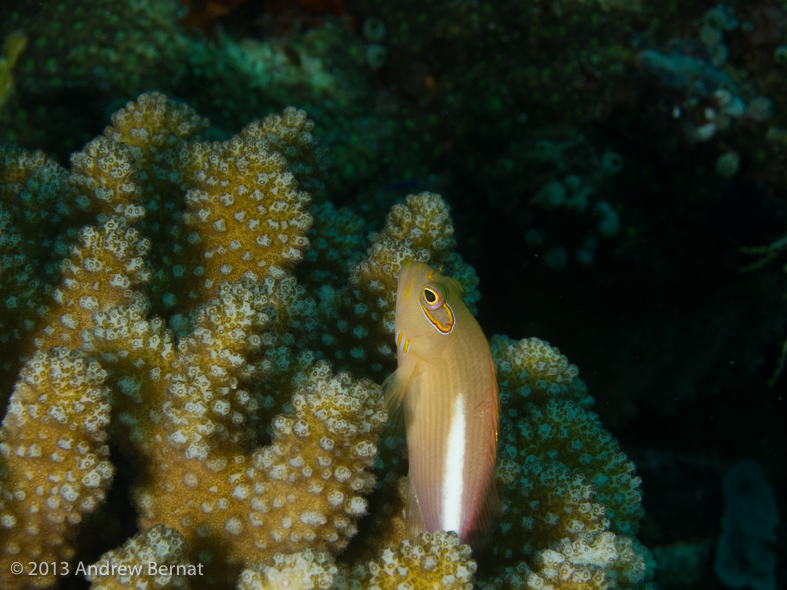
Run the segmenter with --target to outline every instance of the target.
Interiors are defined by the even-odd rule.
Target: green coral
[[[183,65],[188,47],[187,39],[177,25],[178,8],[176,3],[141,0],[120,5],[107,0],[102,0],[87,7],[78,3],[62,0],[39,5],[22,3],[15,15],[18,25],[26,30],[30,39],[30,45],[19,68],[27,86],[39,92],[50,92],[64,85],[74,85],[123,88],[133,92],[140,92],[150,80],[143,77],[154,70],[158,75],[173,78],[184,73]]]
[[[13,90],[14,84],[12,72],[16,64],[27,45],[27,37],[22,31],[15,31],[6,38],[3,47],[3,53],[0,57],[0,110],[2,109],[9,96]]]

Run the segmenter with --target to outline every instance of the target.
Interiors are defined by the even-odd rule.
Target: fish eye
[[[453,329],[455,321],[454,314],[450,304],[446,299],[448,290],[443,283],[435,282],[429,282],[422,287],[419,298],[419,303],[422,311],[427,321],[440,333],[444,335],[451,333]]]
[[[442,306],[444,299],[444,294],[442,289],[436,284],[431,283],[424,286],[421,293],[421,301],[424,306],[430,309],[435,310]]]

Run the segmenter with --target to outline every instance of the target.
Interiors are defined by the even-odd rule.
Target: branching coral
[[[30,582],[35,587],[49,587],[56,581],[56,571],[37,572],[29,578],[11,569],[12,562],[24,563],[27,569],[29,562],[60,562],[73,557],[76,528],[84,514],[92,512],[103,500],[112,480],[113,471],[106,442],[109,419],[108,389],[103,384],[107,375],[96,362],[89,363],[77,353],[61,348],[48,352],[38,351],[22,369],[0,432],[0,524],[4,546],[0,555],[0,582],[3,588],[19,588]]]
[[[403,584],[469,589],[477,566],[455,535],[439,532],[405,541],[399,515],[403,503],[395,482],[404,469],[393,446],[378,454],[379,436],[386,418],[378,385],[355,377],[371,375],[380,380],[393,360],[392,331],[396,276],[405,257],[446,265],[463,285],[471,308],[478,299],[476,274],[458,256],[448,207],[438,194],[420,193],[393,207],[381,232],[363,237],[364,220],[325,201],[314,204],[302,187],[321,190],[322,155],[305,114],[291,109],[254,123],[223,143],[199,141],[207,122],[186,107],[151,92],[116,113],[111,127],[72,158],[70,172],[53,165],[43,156],[8,147],[0,175],[4,258],[15,274],[1,286],[10,293],[24,285],[26,272],[39,276],[33,325],[19,335],[22,369],[3,430],[3,525],[26,541],[7,544],[2,559],[70,558],[80,515],[100,503],[112,474],[104,439],[111,406],[111,439],[134,470],[130,490],[140,529],[123,547],[105,553],[94,569],[84,572],[97,588],[112,589],[163,583],[159,570],[106,571],[99,564],[183,566],[167,583],[174,587],[239,584],[243,589],[274,587],[282,582],[318,587],[393,588]],[[553,562],[599,580],[617,579],[622,587],[638,587],[651,576],[646,551],[630,540],[640,515],[638,480],[612,437],[600,427],[576,368],[550,346],[535,339],[513,342],[500,336],[492,340],[503,406],[499,479],[505,514],[491,547],[508,577],[525,568],[552,584]],[[58,281],[48,282],[29,230],[39,222],[66,252]],[[380,505],[379,525],[363,532],[365,553],[354,549],[337,562],[334,558],[358,532],[360,517]],[[31,494],[43,497],[66,516],[23,520],[20,511],[30,509]],[[60,470],[35,449],[54,442],[61,449],[46,453],[89,471],[81,478]],[[28,383],[38,365],[57,367],[41,394]],[[69,485],[19,491],[20,482],[63,477]],[[50,212],[27,218],[19,205],[26,199],[48,203]],[[26,537],[33,530],[57,547],[41,549]],[[386,481],[370,502],[376,466]],[[82,396],[79,402],[60,408],[56,396]],[[593,569],[585,555],[610,553]],[[49,420],[36,432],[19,420]],[[38,461],[42,468],[33,473],[22,461]]]
[[[524,562],[513,568],[509,568],[502,576],[485,587],[537,590],[610,590],[616,588],[643,587],[654,590],[656,586],[646,581],[652,574],[652,564],[646,564],[643,549],[633,539],[618,537],[609,531],[594,537],[581,537],[573,541],[565,539],[553,548],[539,552],[535,566],[532,570]]]
[[[356,569],[350,577],[357,579],[371,590],[393,590],[403,587],[444,588],[448,589],[465,590],[472,588],[476,565],[470,556],[470,548],[466,545],[461,545],[456,534],[438,531],[434,533],[423,533],[412,541],[406,540],[394,547],[385,549],[379,558],[369,563],[367,567],[368,572],[362,568]]]
[[[162,525],[156,525],[146,533],[141,533],[131,538],[119,548],[105,553],[97,563],[83,567],[86,580],[92,582],[91,590],[118,590],[144,588],[186,589],[190,587],[188,575],[201,571],[198,567],[188,562],[185,552],[187,546],[184,538],[175,531]],[[151,563],[156,565],[152,570]]]
[[[204,263],[193,270],[197,275],[204,278],[199,287],[210,293],[220,280],[235,281],[244,276],[256,281],[265,276],[283,278],[301,258],[309,243],[304,235],[311,225],[311,216],[303,210],[310,198],[306,193],[297,191],[292,173],[285,171],[286,161],[263,140],[247,140],[238,135],[228,141],[214,144],[193,144],[180,150],[178,166],[188,171],[183,174],[193,187],[186,194],[188,210],[185,220],[189,232],[187,240],[202,251]],[[231,228],[234,223],[244,226],[243,230]],[[197,293],[197,299],[205,299]]]
[[[552,587],[556,588],[581,587],[592,580],[591,588],[613,587],[607,576],[618,578],[611,570],[618,568],[628,573],[617,582],[621,587],[634,587],[653,576],[648,552],[626,535],[635,534],[642,514],[638,478],[634,476],[634,466],[626,457],[610,434],[603,430],[595,414],[586,410],[592,403],[586,387],[578,377],[578,369],[554,348],[535,338],[514,342],[503,336],[494,336],[490,342],[497,367],[501,400],[500,451],[498,479],[503,510],[501,524],[493,542],[495,554],[506,561],[524,559],[523,566],[512,567],[506,574],[509,587],[515,588],[524,579],[531,588]],[[591,567],[587,555],[603,553],[608,556]],[[522,567],[529,573],[522,578]],[[538,551],[544,544],[550,549]]]
[[[68,173],[40,151],[29,152],[12,145],[2,145],[0,149],[0,260],[3,270],[0,274],[0,304],[5,313],[0,314],[0,349],[3,389],[9,391],[12,384],[12,375],[18,370],[17,355],[19,346],[25,343],[46,315],[54,279],[58,276],[57,264],[67,252],[62,234],[64,220],[70,218],[73,206],[69,207]]]
[[[585,385],[578,379],[578,371],[558,350],[535,338],[514,342],[497,335],[492,340],[491,345],[498,368],[501,404],[508,408],[501,420],[502,458],[519,464],[524,478],[518,486],[521,493],[530,490],[537,479],[551,487],[557,481],[564,481],[558,489],[577,490],[570,495],[587,500],[590,491],[605,508],[604,513],[610,520],[614,531],[635,535],[642,513],[639,488],[641,481],[634,474],[634,465],[626,457],[613,437],[603,429],[596,415],[585,410],[592,402]],[[550,521],[551,511],[541,508],[531,514],[535,519]],[[580,514],[587,510],[594,512],[589,506],[579,510]],[[576,510],[558,510],[571,514]],[[577,522],[571,528],[581,527]]]
[[[65,346],[77,348],[82,344],[84,330],[90,330],[94,313],[106,311],[121,304],[129,304],[137,295],[132,288],[147,280],[149,273],[144,264],[143,258],[150,244],[134,229],[127,226],[124,218],[112,217],[100,227],[86,226],[80,233],[80,243],[73,248],[71,256],[63,265],[61,282],[54,292],[47,320],[34,339],[37,348],[44,349],[54,346]]]
[[[336,289],[328,285],[320,289],[322,323],[327,328],[320,336],[317,349],[340,367],[349,369],[355,373],[381,379],[384,371],[392,369],[395,352],[393,343],[396,279],[399,268],[404,260],[409,258],[434,264],[444,264],[463,285],[468,306],[474,311],[479,297],[477,290],[478,281],[473,269],[464,263],[455,250],[454,230],[447,205],[439,195],[424,192],[417,195],[409,195],[403,203],[394,205],[381,232],[369,236],[370,245],[363,258],[347,253],[350,261],[360,258],[358,262],[345,269],[347,285]],[[335,216],[338,224],[352,223],[348,216]],[[321,263],[321,251],[316,256],[317,265]]]
[[[71,85],[134,89],[139,92],[145,84],[141,78],[154,69],[172,80],[183,73],[182,67],[188,48],[187,36],[177,26],[178,5],[174,2],[155,2],[143,0],[122,5],[106,1],[87,7],[74,2],[56,2],[41,6],[30,3],[18,3],[15,17],[19,25],[36,41],[27,50],[28,59],[20,64],[19,73],[25,77],[26,83],[40,93],[59,89],[64,85]],[[70,47],[70,51],[61,51],[64,46]]]
[[[101,222],[111,215],[125,218],[130,223],[134,223],[144,216],[145,210],[140,206],[141,192],[135,181],[135,175],[132,165],[130,150],[124,145],[99,136],[87,144],[82,151],[74,154],[71,159],[72,171],[69,181],[74,189],[75,199],[84,213],[93,215]]]
[[[311,588],[325,590],[332,588],[337,571],[331,554],[326,551],[314,551],[307,549],[297,553],[289,554],[275,553],[272,559],[272,564],[262,564],[243,571],[238,586],[239,590],[277,590],[281,588]]]
[[[438,531],[434,533],[423,533],[413,540],[405,540],[382,551],[379,558],[351,569],[345,566],[337,568],[330,554],[323,551],[315,552],[307,549],[290,555],[275,554],[270,563],[262,564],[243,572],[239,583],[239,590],[271,590],[285,588],[345,589],[392,590],[404,588],[442,588],[460,590],[468,590],[473,587],[473,576],[477,566],[470,556],[470,548],[466,545],[461,545],[456,534]]]

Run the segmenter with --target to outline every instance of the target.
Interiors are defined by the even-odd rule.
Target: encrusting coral
[[[396,274],[407,257],[446,266],[463,286],[471,310],[478,300],[477,277],[458,255],[449,210],[439,195],[421,192],[394,206],[382,230],[365,237],[363,221],[354,213],[336,209],[321,195],[324,158],[312,135],[313,123],[295,108],[253,123],[225,142],[200,141],[208,122],[160,93],[148,93],[118,111],[106,132],[74,156],[68,172],[41,155],[6,146],[0,176],[3,269],[0,298],[11,311],[27,281],[35,281],[35,304],[20,323],[3,325],[3,340],[20,343],[4,374],[20,373],[2,430],[1,573],[4,588],[25,588],[32,579],[9,576],[10,562],[71,559],[81,516],[99,506],[113,477],[106,442],[107,432],[124,463],[133,467],[130,492],[140,531],[84,572],[95,588],[234,586],[248,590],[283,586],[327,588],[472,588],[477,567],[468,548],[452,533],[428,533],[404,540],[398,482],[406,469],[395,444],[377,452],[386,416],[378,384],[392,366]],[[641,588],[653,577],[648,552],[633,539],[641,513],[639,487],[632,465],[588,408],[592,402],[575,369],[556,349],[534,338],[516,342],[497,336],[490,341],[500,380],[501,416],[498,480],[504,515],[489,547],[498,568],[478,575],[480,587]],[[63,255],[55,282],[50,259],[40,255],[35,241],[49,240]],[[36,199],[49,206],[31,219],[22,205]],[[55,574],[32,580],[39,588],[57,585]],[[367,526],[359,519],[372,510],[376,525]],[[356,535],[363,538],[336,560]],[[153,561],[160,569],[133,569]],[[101,563],[132,569],[100,569]]]

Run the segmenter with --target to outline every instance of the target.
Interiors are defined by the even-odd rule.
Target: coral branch
[[[111,127],[72,157],[69,171],[39,154],[5,146],[0,163],[0,289],[8,309],[23,309],[19,318],[3,319],[4,371],[11,376],[23,364],[0,435],[0,524],[4,539],[0,577],[3,587],[54,586],[56,577],[8,578],[10,561],[68,561],[74,554],[79,520],[103,501],[114,471],[108,461],[107,426],[120,461],[130,467],[128,490],[140,530],[81,575],[105,590],[166,584],[172,588],[239,585],[248,590],[290,585],[367,588],[472,587],[477,566],[455,534],[439,531],[404,541],[401,484],[407,464],[394,436],[379,441],[387,417],[378,384],[394,363],[393,329],[397,273],[407,257],[443,265],[462,285],[471,310],[479,299],[477,276],[457,253],[449,207],[438,194],[423,192],[393,206],[381,231],[365,236],[365,220],[305,191],[321,193],[324,158],[305,113],[291,108],[251,124],[225,142],[202,141],[208,122],[190,109],[156,92],[140,96],[113,116]],[[535,338],[516,341],[496,336],[491,342],[502,396],[498,482],[504,512],[489,549],[496,561],[493,572],[479,573],[480,587],[574,587],[586,581],[641,589],[653,576],[648,552],[632,539],[641,516],[639,477],[613,437],[601,427],[577,368],[551,346]],[[109,567],[144,565],[147,560],[164,569],[130,572]],[[46,232],[46,246],[36,240],[36,227]],[[360,523],[371,511],[372,525]]]
[[[48,587],[57,580],[56,571],[49,571],[48,575],[13,575],[10,563],[59,562],[73,557],[77,528],[84,514],[92,512],[103,500],[112,480],[113,472],[106,443],[110,407],[107,401],[108,389],[102,385],[107,375],[97,363],[88,363],[77,353],[60,348],[49,353],[37,352],[24,367],[9,403],[9,408],[0,431],[0,522],[3,540],[0,558],[0,585],[10,590],[32,584],[36,587]]]

